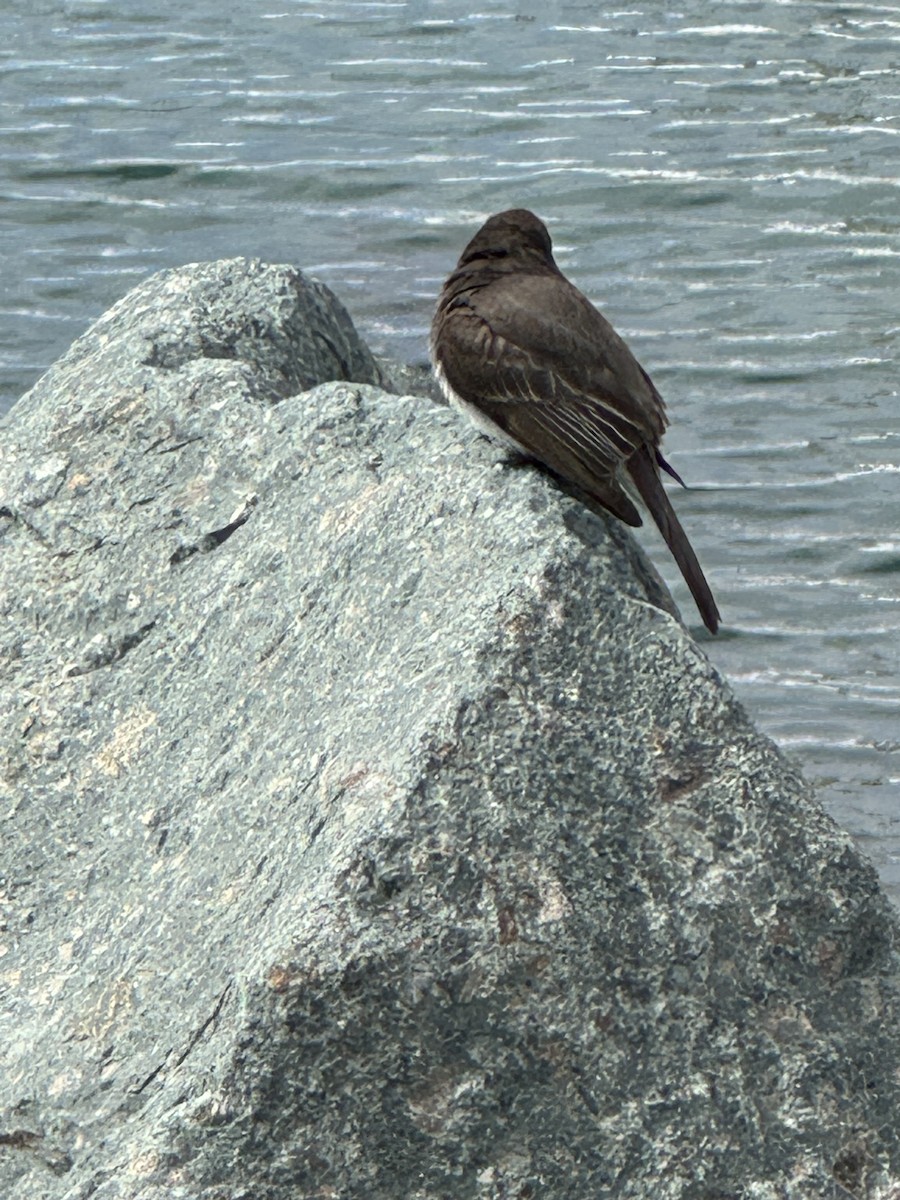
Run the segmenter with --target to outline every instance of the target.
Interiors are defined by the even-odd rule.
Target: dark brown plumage
[[[693,550],[662,485],[659,468],[679,479],[660,454],[659,443],[668,422],[662,398],[623,340],[591,302],[563,276],[553,260],[551,239],[544,224],[529,210],[514,209],[492,216],[470,241],[441,291],[431,330],[431,353],[437,376],[449,400],[488,433],[532,457],[631,526],[641,525],[641,516],[621,483],[624,468],[662,533],[690,589],[706,626],[715,633],[721,617]]]

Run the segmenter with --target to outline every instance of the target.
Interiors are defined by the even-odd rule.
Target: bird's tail
[[[720,620],[719,611],[695,553],[665,491],[649,446],[643,446],[627,461],[628,470],[643,501],[665,540],[691,592],[706,627],[713,633],[717,631]]]

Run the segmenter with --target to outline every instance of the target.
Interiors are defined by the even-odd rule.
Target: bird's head
[[[466,266],[479,260],[485,260],[498,265],[506,258],[510,258],[518,269],[529,264],[536,264],[553,267],[552,244],[547,228],[535,214],[526,209],[511,209],[491,216],[469,242],[459,260],[458,267]]]

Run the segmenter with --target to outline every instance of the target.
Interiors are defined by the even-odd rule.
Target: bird
[[[685,486],[658,448],[669,421],[662,397],[627,345],[604,316],[555,264],[550,235],[544,223],[528,209],[510,209],[491,216],[470,240],[440,292],[430,332],[430,354],[436,377],[449,404],[466,414],[487,436],[548,469],[587,503],[598,504],[632,527],[643,523],[628,490],[629,480],[660,530],[690,590],[707,629],[715,634],[721,619],[713,594],[661,480],[661,470]]]

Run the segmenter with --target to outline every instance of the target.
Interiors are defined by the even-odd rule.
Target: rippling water
[[[900,899],[900,413],[897,402],[900,80],[900,6],[820,0],[599,6],[595,3],[462,4],[452,0],[371,3],[244,0],[243,4],[71,0],[39,3],[0,11],[0,195],[3,201],[0,384],[7,405],[103,310],[137,281],[161,266],[241,254],[301,264],[335,287],[372,345],[401,359],[422,360],[433,297],[463,243],[487,214],[515,204],[534,208],[550,223],[560,264],[626,335],[668,400],[673,419],[666,452],[695,489],[676,498],[726,616],[727,632],[708,647],[763,727],[801,761],[834,815],[860,839]],[[643,538],[693,622],[691,602],[650,530]]]

